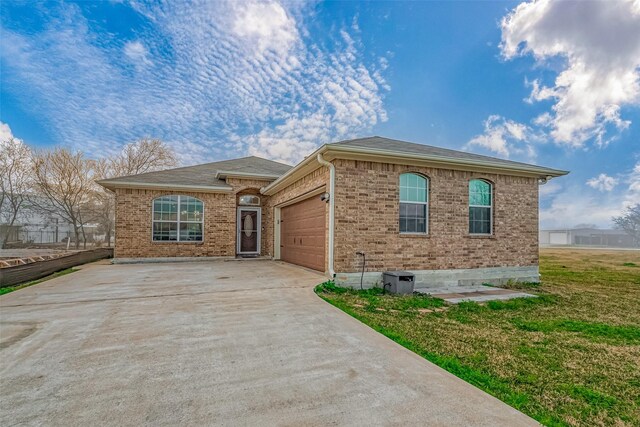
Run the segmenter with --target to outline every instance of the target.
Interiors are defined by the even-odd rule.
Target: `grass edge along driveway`
[[[24,288],[39,284],[48,280],[68,274],[80,270],[77,268],[68,268],[65,269],[39,279],[31,281],[16,285],[0,287],[0,295],[4,295]]]
[[[564,250],[542,250],[540,264],[542,279],[540,284],[513,284],[508,286],[537,294],[539,298],[489,302],[484,304],[464,303],[449,307],[442,301],[426,296],[403,297],[382,295],[379,289],[360,291],[343,290],[328,283],[316,287],[316,292],[320,297],[403,346],[548,426],[640,425],[640,256],[640,252]]]

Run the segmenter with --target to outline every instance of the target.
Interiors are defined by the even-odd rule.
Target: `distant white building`
[[[573,229],[565,229],[539,230],[539,240],[540,246],[579,246],[602,247],[631,248],[638,247],[633,241],[632,237],[622,230],[612,229],[578,228]]]
[[[65,220],[60,216],[56,214],[51,214],[32,209],[27,205],[21,210],[12,226],[10,226],[0,220],[0,245],[4,239],[4,235],[9,234],[8,244],[53,244],[66,242],[69,237],[73,242],[75,238],[72,224]],[[93,238],[97,230],[98,226],[94,224],[85,224],[85,233]]]

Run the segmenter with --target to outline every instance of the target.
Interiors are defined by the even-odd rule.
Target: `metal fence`
[[[22,226],[8,227],[4,226],[0,231],[0,235],[4,239],[5,234],[9,235],[7,241],[9,245],[13,244],[24,245],[43,245],[66,244],[68,240],[75,244],[75,235],[73,231],[67,230],[52,229],[47,227],[31,227],[28,229]],[[86,242],[90,244],[97,242],[103,243],[104,239],[104,235],[100,235],[93,229],[85,230]],[[83,237],[81,233],[79,242],[83,243]]]

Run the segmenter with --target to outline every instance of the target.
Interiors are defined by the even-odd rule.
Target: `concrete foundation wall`
[[[426,270],[409,271],[416,276],[416,288],[480,285],[485,283],[496,285],[503,284],[509,281],[532,282],[539,282],[539,266],[527,266],[525,267],[497,267],[466,269]],[[337,285],[345,287],[359,288],[361,279],[361,273],[337,273],[335,280]],[[364,288],[378,287],[382,286],[382,272],[365,272],[362,280]]]

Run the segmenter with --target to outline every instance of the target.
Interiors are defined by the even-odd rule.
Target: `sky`
[[[325,142],[375,135],[489,155],[572,171],[568,176],[555,179],[540,187],[540,224],[546,229],[584,224],[611,227],[611,217],[640,201],[640,0],[511,2],[507,1],[395,2],[247,1],[172,1],[36,2],[15,0],[0,2],[0,139],[15,137],[36,148],[60,145],[83,151],[96,158],[119,150],[123,145],[143,137],[159,138],[174,147],[183,165],[254,155],[294,164]]]

